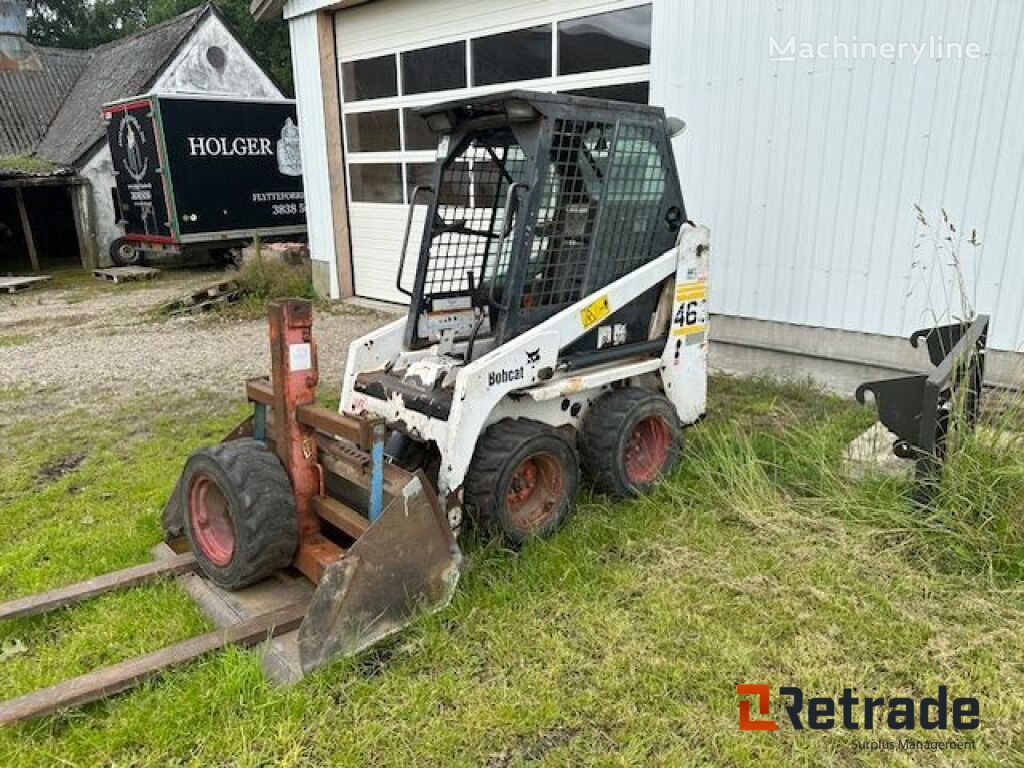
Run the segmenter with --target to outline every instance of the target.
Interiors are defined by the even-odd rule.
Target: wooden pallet
[[[13,293],[21,292],[51,280],[52,276],[39,275],[41,276],[0,276],[0,292]]]
[[[242,296],[241,285],[236,280],[226,280],[208,286],[180,299],[171,302],[164,307],[165,312],[172,316],[176,315],[205,312],[210,310],[220,305],[236,301]]]
[[[154,279],[160,275],[160,270],[152,267],[128,266],[123,267],[115,267],[99,269],[93,269],[93,275],[98,279],[108,281],[117,284],[123,282]]]

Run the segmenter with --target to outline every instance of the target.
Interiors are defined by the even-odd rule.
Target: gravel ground
[[[241,398],[244,379],[270,373],[266,326],[262,319],[231,320],[209,315],[156,320],[149,310],[220,279],[222,273],[175,271],[143,284],[80,283],[67,287],[36,289],[10,296],[0,294],[0,390],[13,389],[30,394],[33,405],[59,409],[107,403],[118,397],[152,394],[185,395],[197,391],[213,392]],[[318,311],[314,328],[319,347],[322,387],[337,388],[349,341],[392,319],[390,315],[340,304],[328,312]]]

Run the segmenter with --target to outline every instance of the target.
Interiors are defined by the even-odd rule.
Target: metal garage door
[[[519,87],[642,102],[648,101],[652,3],[566,0],[557,4],[532,0],[397,0],[386,3],[371,3],[338,12],[335,16],[347,175],[355,293],[361,296],[402,303],[406,299],[394,286],[411,190],[425,179],[436,153],[436,140],[411,109],[458,97]],[[424,206],[417,206],[403,284],[411,285]]]

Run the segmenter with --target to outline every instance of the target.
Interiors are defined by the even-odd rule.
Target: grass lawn
[[[0,730],[3,765],[264,766],[774,765],[1024,765],[1024,591],[1021,587],[1024,461],[1020,453],[977,441],[956,457],[931,514],[913,509],[905,482],[887,479],[844,480],[838,469],[842,448],[873,420],[867,409],[793,385],[715,378],[707,419],[689,432],[685,464],[653,497],[619,505],[587,497],[562,533],[514,554],[488,542],[465,541],[466,567],[451,608],[422,621],[383,647],[320,670],[292,689],[274,689],[263,681],[255,651],[228,650],[205,658],[127,694],[60,716]],[[4,534],[0,546],[0,598],[6,599],[147,560],[149,548],[160,539],[159,511],[189,451],[222,435],[244,412],[244,405],[200,393],[187,402],[122,402],[49,421],[42,415],[11,427],[0,442],[0,496]],[[51,616],[0,625],[0,688],[7,697],[188,637],[209,625],[178,587],[166,583],[103,598]],[[926,697],[947,684],[951,696],[974,695],[982,701],[975,750],[963,752],[856,752],[851,745],[864,731],[738,732],[736,683],[801,686],[807,695],[837,696],[848,686],[862,695]],[[8,390],[0,399],[3,408],[32,408],[31,393]],[[943,738],[946,733],[917,731],[914,738]],[[874,738],[900,737],[881,728]]]

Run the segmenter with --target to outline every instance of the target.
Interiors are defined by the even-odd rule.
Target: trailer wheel
[[[627,387],[610,392],[596,401],[587,413],[582,430],[581,451],[584,472],[597,490],[613,498],[629,498],[645,492],[676,467],[682,452],[682,436],[678,417],[672,404],[661,394],[638,388]]]
[[[298,526],[292,487],[288,477],[278,458],[260,441],[250,438],[242,438],[197,450],[187,461],[181,481],[186,535],[202,571],[217,585],[226,589],[238,589],[263,579],[291,563],[298,544]]]
[[[518,547],[531,538],[547,538],[559,528],[573,509],[579,483],[579,460],[574,446],[560,433],[547,425],[527,419],[505,419],[489,427],[478,441],[465,483],[465,503],[482,525],[501,532],[510,545]]]
[[[144,254],[129,241],[119,238],[112,242],[110,246],[109,253],[112,262],[117,266],[135,266],[142,265],[144,261]]]

